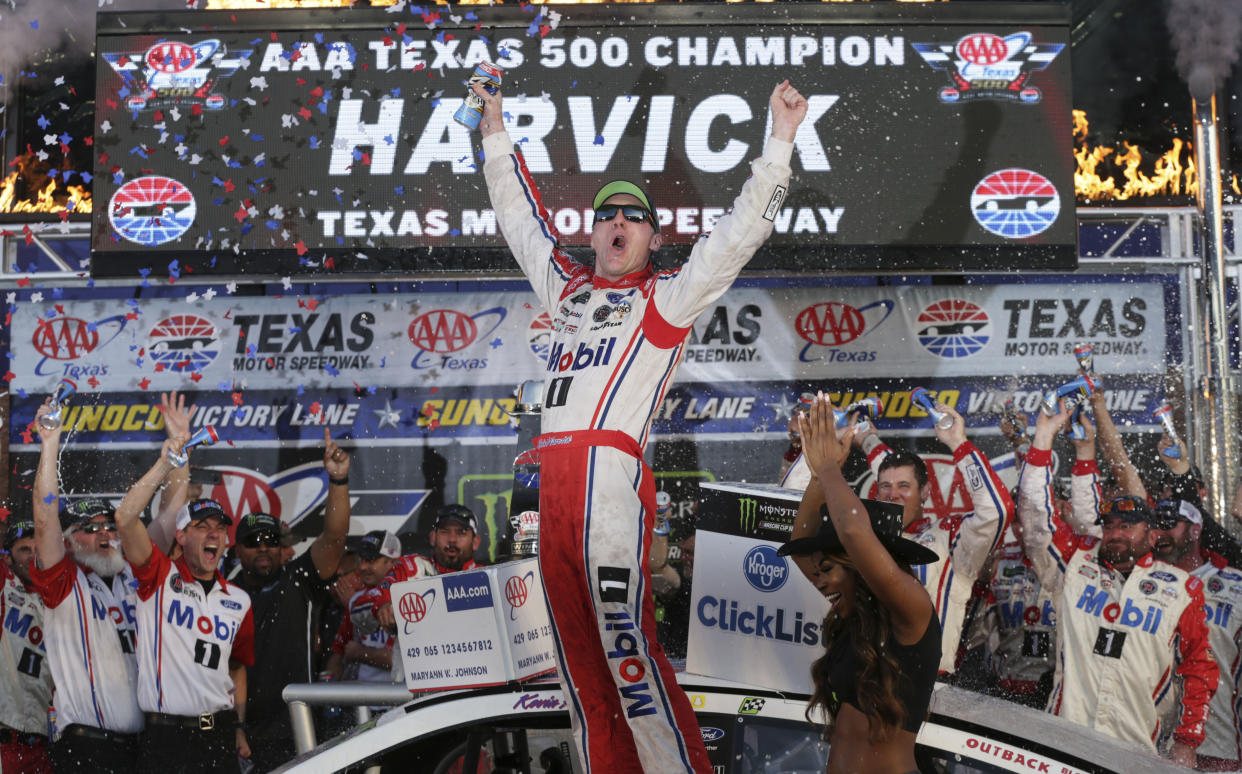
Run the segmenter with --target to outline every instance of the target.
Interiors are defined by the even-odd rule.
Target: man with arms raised
[[[725,292],[768,235],[788,189],[793,142],[808,103],[786,80],[774,89],[769,100],[772,134],[733,206],[694,246],[686,263],[676,270],[656,272],[650,258],[662,243],[652,198],[638,185],[621,179],[605,184],[594,197],[593,267],[576,262],[562,247],[531,178],[503,126],[501,95],[471,86],[485,104],[481,123],[487,187],[504,238],[554,322],[542,412],[542,434],[534,444],[541,454],[540,566],[557,643],[558,670],[569,706],[575,742],[590,771],[711,771],[691,707],[658,643],[648,572],[648,554],[655,509],[654,477],[642,457],[652,418],[671,382],[692,323],[706,307]]]
[[[1154,515],[1145,501],[1129,494],[1099,503],[1097,520],[1103,538],[1078,535],[1055,514],[1051,485],[1051,450],[1053,438],[1068,424],[1070,412],[1063,404],[1055,416],[1038,413],[1035,435],[1019,483],[1019,509],[1024,547],[1044,589],[1053,594],[1058,628],[1056,670],[1048,711],[1101,732],[1157,750],[1154,742],[1164,734],[1159,711],[1162,697],[1170,691],[1175,672],[1182,679],[1183,695],[1169,758],[1185,766],[1195,767],[1195,749],[1204,741],[1207,711],[1218,680],[1218,668],[1209,649],[1202,580],[1182,569],[1152,557],[1148,529]],[[1082,460],[1075,467],[1076,476],[1095,477],[1095,463]],[[1098,478],[1092,483],[1098,494]]]
[[[236,766],[236,755],[250,756],[243,725],[246,697],[246,667],[253,662],[253,622],[248,594],[224,581],[217,568],[228,542],[227,528],[233,522],[216,501],[201,498],[184,505],[176,518],[174,540],[182,552],[174,562],[153,543],[140,517],[160,483],[175,469],[168,459],[169,451],[180,451],[188,435],[166,441],[157,462],[129,491],[115,512],[124,552],[138,581],[138,698],[145,720],[138,771],[160,774],[170,769],[208,774]]]
[[[252,513],[240,518],[235,534],[235,551],[241,566],[237,584],[250,596],[255,627],[254,664],[247,671],[246,730],[256,774],[270,770],[293,756],[294,750],[288,708],[280,694],[289,683],[310,683],[319,670],[315,660],[313,619],[319,609],[331,603],[330,590],[344,550],[350,515],[349,485],[350,456],[331,439],[325,427],[324,466],[328,481],[323,530],[306,552],[285,564],[281,539],[281,521],[270,514]]]
[[[44,637],[55,686],[55,703],[60,734],[51,751],[55,771],[88,771],[112,774],[133,774],[136,764],[136,741],[144,723],[136,697],[135,612],[134,581],[121,554],[113,509],[103,501],[91,499],[73,502],[57,515],[59,489],[58,453],[61,428],[47,429],[38,424],[42,447],[31,500],[35,529],[36,564],[31,570],[31,578],[46,607]],[[37,418],[51,411],[50,399],[37,411]]]

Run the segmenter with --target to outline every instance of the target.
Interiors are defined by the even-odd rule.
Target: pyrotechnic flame
[[[13,171],[0,182],[0,213],[90,213],[92,209],[91,192],[84,186],[59,186],[56,180],[52,179],[31,198],[16,199],[17,185],[19,172]]]
[[[1089,123],[1084,110],[1073,110],[1074,155],[1077,165],[1075,173],[1075,189],[1078,200],[1098,202],[1107,201],[1123,201],[1138,197],[1175,196],[1194,197],[1198,192],[1198,179],[1193,146],[1179,138],[1173,139],[1171,148],[1148,163],[1152,156],[1133,144],[1124,141],[1114,146],[1090,145],[1088,141]],[[1228,183],[1234,194],[1242,195],[1236,173]]]

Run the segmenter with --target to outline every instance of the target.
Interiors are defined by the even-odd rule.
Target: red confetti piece
[[[243,396],[241,392],[233,392],[232,395],[232,400],[234,405],[242,405],[243,401]]]
[[[31,282],[27,277],[22,277],[17,280],[17,285],[24,288],[30,286]]]
[[[198,372],[195,372],[190,375],[190,379],[195,382],[199,382],[202,378],[202,374]]]
[[[235,213],[233,217],[239,221],[239,223],[245,220],[248,216],[248,212],[244,206],[239,205],[239,209]]]
[[[218,142],[221,147],[226,146],[230,138],[227,134],[226,136],[222,137]]]
[[[151,382],[148,378],[144,377],[138,384],[138,385],[142,390],[146,390],[149,386]]]
[[[95,376],[91,376],[88,380],[88,384],[93,388],[97,388],[99,386],[100,382]]]
[[[298,256],[302,256],[304,255],[309,251],[303,240],[299,240],[295,245]]]

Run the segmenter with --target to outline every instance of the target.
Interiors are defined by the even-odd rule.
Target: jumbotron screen
[[[789,195],[772,216],[774,231],[749,268],[798,271],[985,270],[1064,268],[1076,266],[1067,6],[1056,4],[678,4],[660,5],[393,6],[387,9],[99,14],[92,271],[102,276],[191,272],[214,274],[509,272],[516,270],[497,225],[483,182],[480,135],[453,120],[475,66],[488,61],[502,68],[505,118],[562,242],[588,260],[592,194],[606,181],[626,177],[648,187],[662,225],[661,261],[676,262],[730,207],[771,129],[768,96],[787,77],[810,101],[807,117],[796,136]]]

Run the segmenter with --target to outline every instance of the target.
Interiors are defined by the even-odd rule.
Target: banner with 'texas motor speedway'
[[[188,392],[199,407],[194,422],[227,428],[230,437],[270,443],[322,436],[321,425],[354,439],[512,436],[508,415],[517,383],[555,371],[612,366],[619,350],[571,351],[551,343],[552,322],[529,291],[491,291],[484,285],[469,293],[259,297],[203,292],[188,298],[23,301],[12,308],[13,443],[20,443],[37,406],[62,378],[74,381],[79,392],[65,419],[81,443],[155,438],[162,427],[157,392],[175,389]],[[735,287],[705,311],[691,329],[678,377],[655,416],[654,435],[780,433],[799,392],[823,388],[841,403],[878,393],[887,404],[880,426],[896,430],[928,426],[925,414],[908,400],[911,388],[925,385],[965,414],[970,425],[992,424],[1006,397],[1030,411],[1044,392],[1074,377],[1074,345],[1090,342],[1114,412],[1131,423],[1151,425],[1150,411],[1163,396],[1164,364],[1178,355],[1173,296],[1161,280],[1113,281],[1106,277],[1095,283],[946,287]]]

